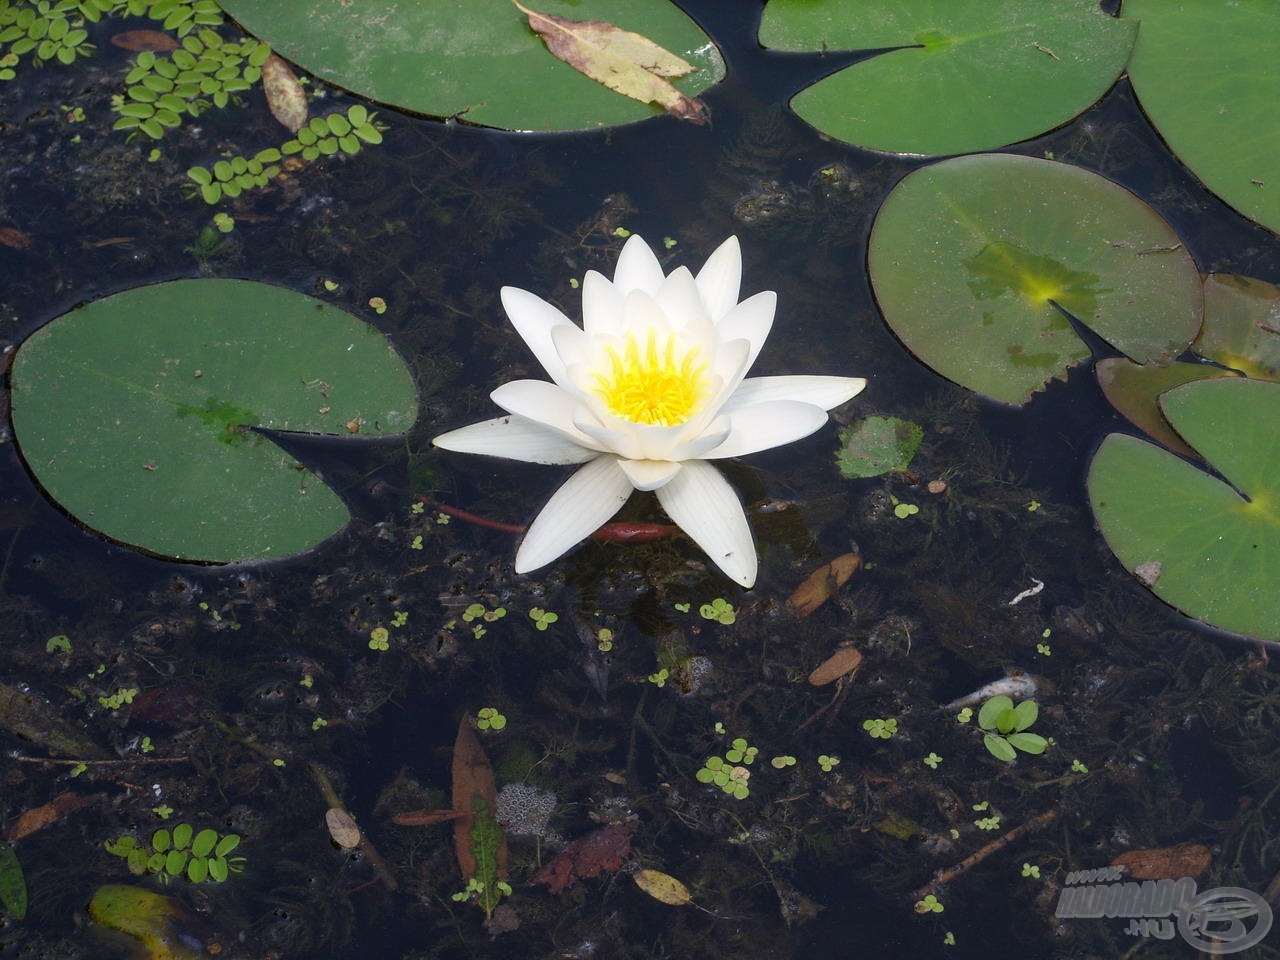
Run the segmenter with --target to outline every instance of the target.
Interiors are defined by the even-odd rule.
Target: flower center
[[[613,346],[606,347],[609,362],[608,369],[597,373],[594,391],[614,414],[633,423],[668,426],[684,423],[702,406],[710,392],[708,372],[710,365],[698,348],[685,346],[672,334],[660,335],[651,328],[642,345],[636,333],[628,332],[621,353]]]

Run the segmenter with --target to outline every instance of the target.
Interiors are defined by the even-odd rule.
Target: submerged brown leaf
[[[460,723],[454,746],[452,762],[452,805],[455,810],[468,812],[454,820],[455,854],[464,878],[469,879],[476,875],[477,867],[472,831],[475,824],[474,797],[479,796],[484,800],[490,813],[497,810],[497,792],[495,779],[490,762],[473,730],[469,716],[464,714]],[[507,850],[504,840],[497,849],[496,862],[498,876],[506,876]]]
[[[861,566],[862,559],[859,553],[847,553],[836,558],[829,563],[817,569],[797,587],[787,601],[787,606],[797,618],[802,618],[809,616],[832,596]]]
[[[1112,866],[1124,867],[1129,877],[1139,880],[1175,879],[1185,877],[1196,879],[1212,864],[1212,853],[1208,847],[1200,844],[1184,844],[1173,847],[1129,851],[1119,855],[1112,862]]]
[[[112,35],[110,43],[118,47],[132,51],[140,51],[165,52],[177,49],[180,44],[169,34],[161,31],[146,29],[140,29],[119,32]]]
[[[808,680],[810,684],[816,686],[823,686],[852,673],[857,670],[862,661],[862,654],[854,646],[846,646],[840,648],[810,673]]]
[[[624,30],[609,22],[596,20],[573,20],[532,10],[513,0],[515,6],[525,14],[531,28],[542,37],[551,53],[580,72],[615,91],[638,101],[657,104],[677,118],[700,124],[708,123],[707,110],[701,102],[686,95],[664,78],[685,75],[694,69],[686,61],[640,34]]]

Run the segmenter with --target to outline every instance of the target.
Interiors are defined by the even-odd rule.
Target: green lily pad
[[[1023,403],[1052,378],[1065,378],[1067,369],[1090,356],[1090,351],[1057,307],[1061,307],[1125,355],[1140,363],[1168,363],[1188,346],[1200,325],[1203,299],[1199,271],[1173,231],[1157,213],[1125,189],[1098,175],[1066,164],[1013,155],[978,155],[942,161],[911,173],[898,184],[883,204],[870,235],[868,259],[873,287],[886,321],[908,348],[933,369],[965,387],[1007,404]]]
[[[773,0],[766,7],[759,34],[760,43],[770,48],[793,51],[862,50],[898,48],[847,67],[801,92],[791,103],[797,114],[824,134],[860,146],[897,153],[944,154],[988,150],[1039,135],[1072,119],[1099,99],[1121,74],[1133,43],[1137,25],[1101,13],[1096,0],[1057,0],[1041,3],[1012,0],[961,2],[952,0]]]
[[[1205,324],[1193,347],[1203,356],[1257,379],[1280,380],[1280,286],[1254,278],[1225,274],[1212,274],[1204,280],[1205,300]]]
[[[839,434],[840,445],[836,459],[838,469],[845,478],[854,479],[878,476],[896,470],[906,470],[923,440],[923,429],[917,424],[897,418],[873,416],[842,429]]]
[[[1141,105],[1170,148],[1207,187],[1242,214],[1280,233],[1280,125],[1275,122],[1276,105],[1280,100],[1280,61],[1276,55],[1276,41],[1280,34],[1280,8],[1275,3],[1237,0],[1124,0],[1123,16],[1142,23],[1129,66],[1130,77]]]
[[[1280,467],[1280,384],[1241,378],[1224,378],[1187,383],[1164,394],[1160,403],[1167,420],[1227,483],[1157,446],[1131,436],[1113,434],[1104,439],[1092,461],[1088,477],[1088,494],[1100,529],[1116,557],[1157,595],[1185,614],[1223,629],[1261,639],[1280,640]]]
[[[251,426],[291,432],[347,436],[388,435],[406,431],[416,419],[417,392],[404,362],[376,329],[336,307],[286,289],[251,281],[192,279],[137,288],[83,305],[36,331],[16,352],[11,375],[13,427],[23,458],[48,495],[83,524],[115,540],[158,554],[185,560],[223,562],[282,556],[308,548],[340,530],[350,513],[334,492]]]
[[[511,0],[425,0],[388,6],[385,0],[291,0],[277,3],[260,0],[220,0],[220,5],[248,31],[309,72],[367,98],[416,113],[513,130],[536,131],[581,130],[633,122],[660,114],[660,110],[613,92],[552,56]],[[529,8],[578,20],[598,18],[647,37],[694,65],[694,72],[673,82],[688,95],[696,96],[724,76],[724,62],[717,48],[689,17],[667,0],[539,0]]]
[[[1193,458],[1197,456],[1165,419],[1159,408],[1159,397],[1172,388],[1191,381],[1231,375],[1228,371],[1210,365],[1178,362],[1165,366],[1139,365],[1121,356],[1100,359],[1095,366],[1095,374],[1106,399],[1132,423],[1173,451]]]

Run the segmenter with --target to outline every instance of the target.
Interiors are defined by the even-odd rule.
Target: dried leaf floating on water
[[[332,807],[326,811],[325,818],[326,826],[333,841],[342,849],[349,850],[359,846],[361,841],[361,832],[351,815],[344,810],[336,807]]]
[[[861,565],[862,559],[859,553],[847,553],[836,558],[829,563],[817,569],[797,587],[787,601],[787,606],[798,619],[809,616],[838,591]]]
[[[577,21],[532,10],[513,0],[515,6],[527,16],[530,28],[541,36],[552,54],[588,77],[621,94],[644,103],[655,103],[677,118],[700,124],[708,123],[707,110],[701,102],[686,95],[664,78],[685,75],[694,69],[688,62],[642,35],[621,29],[612,23],[596,20]]]
[[[306,92],[291,68],[283,59],[273,52],[262,65],[262,82],[268,106],[274,118],[292,133],[297,133],[308,120],[308,102]]]

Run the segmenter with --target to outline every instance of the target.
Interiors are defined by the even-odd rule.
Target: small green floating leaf
[[[1113,434],[1103,440],[1090,466],[1087,487],[1094,514],[1106,541],[1121,563],[1163,600],[1188,615],[1220,628],[1260,639],[1280,640],[1280,475],[1280,384],[1234,377],[1196,381],[1175,388],[1161,397],[1163,413],[1176,430],[1229,484],[1155,445],[1127,435]]]
[[[179,280],[135,289],[81,306],[43,327],[18,348],[12,371],[12,415],[16,439],[28,466],[48,494],[85,525],[119,541],[179,559],[221,562],[283,556],[308,548],[340,530],[350,515],[337,495],[251,426],[296,433],[387,436],[405,431],[416,419],[416,390],[405,364],[377,330],[339,308],[279,287],[247,280]]]
[[[637,121],[661,114],[657,107],[632,101],[606,88],[550,55],[524,15],[508,0],[475,0],[400,4],[390,16],[385,0],[293,0],[287,3],[264,3],[260,0],[223,0],[222,6],[242,27],[269,43],[281,55],[315,75],[378,102],[437,117],[459,117],[467,122],[515,130],[582,130]],[[538,11],[570,18],[603,20],[644,35],[693,64],[695,71],[675,84],[692,97],[723,78],[725,67],[718,50],[701,29],[670,0],[539,0]],[[373,144],[377,133],[349,113],[356,135]]]
[[[873,416],[842,429],[839,434],[840,446],[836,459],[839,472],[847,479],[872,477],[897,470],[906,470],[923,440],[923,429],[917,424],[896,418]]]
[[[1201,321],[1203,293],[1197,268],[1173,231],[1157,213],[1125,189],[1099,175],[1065,164],[1014,155],[978,155],[942,161],[911,173],[898,184],[881,207],[870,236],[868,259],[873,288],[886,321],[908,348],[933,369],[965,387],[1005,403],[1017,404],[1091,354],[1055,303],[1136,362],[1165,364],[1188,347]]]
[[[1280,101],[1280,61],[1276,56],[1276,39],[1280,34],[1280,7],[1273,3],[1232,0],[1124,0],[1123,17],[1142,23],[1129,66],[1130,78],[1141,105],[1170,148],[1207,187],[1242,214],[1280,233],[1280,125],[1275,122],[1276,103]]]
[[[1056,0],[1031,4],[1025,0],[894,0],[770,0],[761,23],[760,42],[767,47],[790,51],[866,50],[896,48],[836,72],[801,92],[791,101],[796,114],[828,136],[873,149],[912,154],[943,154],[989,150],[1044,133],[1083,112],[1109,89],[1123,70],[1137,26],[1102,13],[1096,0]]]

